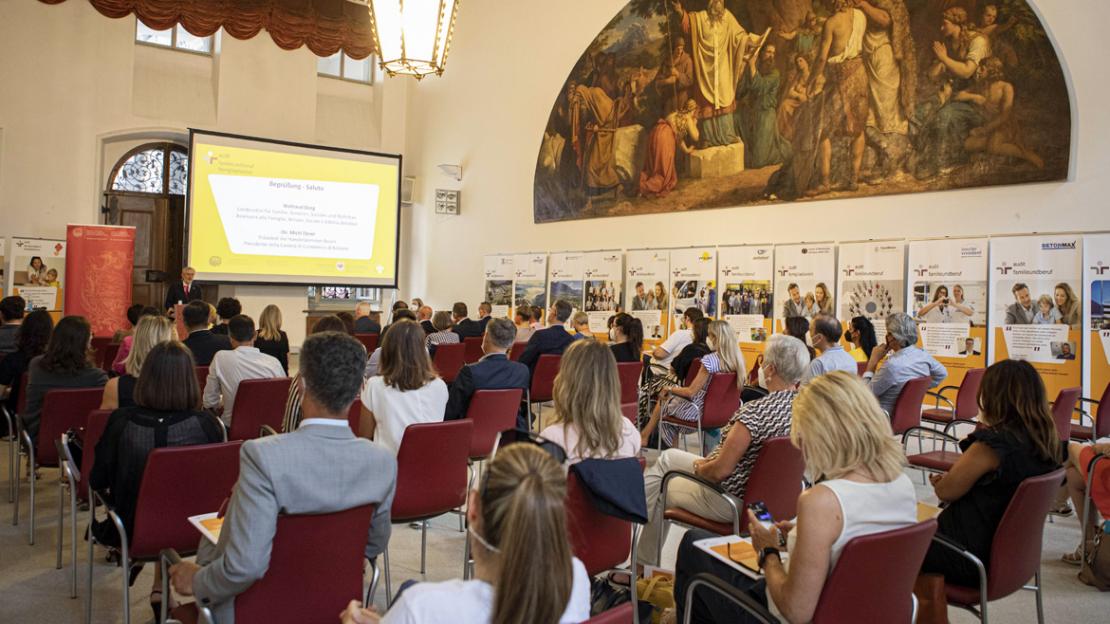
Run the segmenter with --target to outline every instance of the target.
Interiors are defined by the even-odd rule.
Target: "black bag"
[[[83,453],[83,438],[84,428],[77,429],[71,428],[65,433],[66,445],[66,450],[73,461],[77,470],[81,469]]]

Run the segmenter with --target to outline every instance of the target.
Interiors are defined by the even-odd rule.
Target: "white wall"
[[[1067,182],[873,198],[744,207],[535,225],[532,216],[533,173],[540,139],[555,96],[580,54],[626,0],[574,2],[470,0],[461,7],[446,74],[442,78],[425,80],[415,89],[408,147],[409,171],[418,175],[422,198],[427,199],[434,188],[454,188],[453,182],[434,170],[437,163],[462,161],[466,167],[462,188],[462,216],[437,216],[427,203],[413,208],[418,256],[409,260],[408,268],[417,272],[415,293],[441,307],[456,299],[477,302],[482,294],[481,256],[486,253],[508,252],[828,240],[1104,229],[1110,228],[1110,118],[1106,114],[1110,85],[1104,78],[1110,43],[1104,28],[1110,21],[1110,3],[1100,0],[1037,3],[1073,84],[1074,131],[1078,145],[1073,157],[1073,179]]]

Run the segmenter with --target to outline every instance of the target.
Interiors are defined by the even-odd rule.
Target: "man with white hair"
[[[723,429],[719,444],[706,458],[675,448],[665,450],[654,465],[645,472],[644,477],[649,519],[641,534],[637,557],[640,564],[657,565],[660,546],[665,540],[661,491],[663,481],[667,473],[675,471],[690,473],[718,484],[733,497],[743,499],[749,477],[764,443],[771,438],[789,435],[792,413],[792,404],[800,381],[808,371],[809,355],[806,345],[799,339],[783,334],[775,334],[767,342],[760,373],[763,384],[770,392],[766,397],[744,403]],[[693,480],[677,478],[669,482],[666,497],[668,506],[676,506],[716,522],[731,522],[732,506],[717,492]]]
[[[366,301],[359,301],[355,308],[355,321],[354,328],[356,333],[381,333],[381,327],[379,323],[375,322],[371,316],[372,311],[370,303]]]
[[[863,378],[877,398],[880,405],[888,414],[892,414],[895,404],[904,384],[911,379],[928,376],[932,378],[931,387],[937,387],[947,376],[946,368],[925,351],[916,346],[918,339],[917,322],[906,313],[898,312],[887,316],[885,341],[874,348]],[[880,371],[879,363],[890,353]]]

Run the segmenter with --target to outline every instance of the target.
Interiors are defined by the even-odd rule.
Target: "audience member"
[[[128,327],[118,329],[113,333],[112,343],[117,344],[121,343],[126,336],[130,336],[133,332],[138,323],[139,317],[145,305],[136,303],[129,306],[125,314],[128,321]]]
[[[930,476],[936,496],[945,506],[938,518],[938,533],[964,547],[983,562],[989,574],[991,544],[1001,518],[1020,483],[1027,478],[1051,472],[1061,464],[1061,450],[1043,382],[1035,368],[1027,362],[1018,360],[1002,360],[987,368],[978,391],[979,421],[984,427],[977,429],[960,442],[962,452],[948,473]],[[979,574],[975,565],[951,549],[934,542],[927,552],[921,572],[943,574],[946,582],[973,587],[979,587]]]
[[[201,301],[193,301],[184,306],[182,314],[185,327],[188,333],[183,343],[191,351],[197,366],[209,366],[213,357],[217,352],[232,349],[230,339],[225,335],[216,334],[209,329],[209,305]]]
[[[386,547],[391,532],[390,511],[396,484],[396,459],[379,446],[355,437],[347,425],[347,413],[361,386],[365,351],[360,343],[346,333],[324,332],[307,337],[299,353],[304,420],[294,432],[244,442],[242,447],[239,480],[231,495],[219,541],[215,546],[202,538],[196,564],[186,561],[169,569],[174,589],[183,596],[195,596],[198,602],[211,606],[218,622],[234,622],[234,599],[267,573],[279,513],[297,515],[332,513],[367,504],[374,504],[364,555],[373,561]]]
[[[289,368],[288,362],[289,349],[289,341],[286,332],[282,331],[282,315],[279,307],[273,304],[269,304],[263,310],[259,319],[259,327],[255,345],[261,352],[277,359],[287,377]]]
[[[448,394],[447,386],[437,375],[424,344],[425,335],[419,325],[413,320],[402,320],[394,323],[383,340],[380,359],[381,375],[370,377],[366,382],[361,394],[362,406],[359,435],[380,443],[394,455],[398,452],[405,429],[412,424],[443,421]]]
[[[44,354],[32,359],[28,366],[28,382],[25,408],[19,415],[22,419],[24,430],[31,436],[32,440],[36,440],[44,397],[49,390],[97,387],[103,387],[107,381],[106,373],[92,364],[91,329],[87,320],[80,316],[66,316],[59,321],[52,333]]]
[[[610,348],[617,362],[640,362],[642,357],[643,337],[643,327],[640,320],[626,313],[620,313],[615,316],[610,334]]]
[[[230,297],[223,297],[217,302],[216,309],[218,318],[218,322],[212,329],[213,333],[219,335],[229,335],[229,328],[228,326],[230,319],[242,313],[242,305],[237,299]]]
[[[335,316],[342,321],[348,334],[353,336],[356,331],[355,326],[355,317],[349,312],[346,311],[336,312]]]
[[[379,337],[378,347],[375,350],[369,357],[367,361],[364,377],[367,378],[378,375],[380,368],[381,346],[384,342],[384,337],[390,326],[385,326]],[[404,309],[400,309],[395,312],[394,317],[394,323],[404,320],[416,320],[415,316],[410,310]]]
[[[856,362],[867,362],[870,358],[877,341],[875,330],[871,320],[863,316],[856,316],[851,321],[847,330],[845,337],[854,347],[849,353]]]
[[[673,386],[661,391],[659,400],[648,423],[643,429],[641,442],[643,446],[647,446],[650,437],[663,417],[670,417],[693,423],[699,419],[705,395],[712,375],[719,373],[737,372],[736,382],[738,389],[742,388],[746,370],[743,355],[740,351],[735,334],[727,321],[716,320],[709,323],[708,344],[712,352],[702,358],[700,371],[689,386]],[[670,446],[678,429],[664,422],[659,427],[663,442]]]
[[[769,394],[765,397],[743,404],[723,429],[720,442],[707,458],[677,449],[664,450],[654,465],[645,472],[644,479],[650,520],[641,533],[637,557],[641,564],[659,565],[657,558],[659,546],[666,538],[660,501],[662,482],[666,474],[673,471],[687,472],[716,484],[738,500],[744,500],[747,483],[764,443],[769,439],[789,435],[793,402],[797,394],[798,385],[808,371],[808,355],[804,343],[792,337],[779,334],[770,337],[766,344],[761,374]],[[733,507],[721,497],[717,490],[686,479],[675,479],[668,484],[667,501],[669,506],[678,507],[713,521],[726,523],[733,518]]]
[[[691,306],[684,311],[682,319],[682,328],[671,333],[665,341],[654,349],[650,363],[655,373],[664,375],[670,372],[669,368],[673,359],[681,352],[684,347],[693,341],[692,325],[698,319],[704,317],[704,313],[697,307]],[[677,383],[681,383],[681,379],[677,379]]]
[[[888,419],[855,375],[840,371],[818,377],[804,386],[793,403],[790,437],[806,459],[808,473],[822,478],[798,497],[796,520],[783,518],[767,529],[748,511],[748,527],[766,585],[716,560],[693,545],[698,540],[717,535],[694,529],[685,535],[679,547],[674,592],[677,613],[684,613],[687,589],[695,574],[709,571],[764,605],[770,600],[785,622],[812,622],[824,585],[844,546],[853,538],[913,525],[917,520],[914,486],[903,471],[905,460],[900,444],[893,437]],[[715,621],[749,621],[739,608],[711,592],[699,592],[692,606],[694,622]],[[784,548],[790,555],[789,571],[784,565],[778,552]]]
[[[133,336],[127,336],[121,342],[111,366],[112,372],[118,375],[123,375],[126,371],[124,363],[129,355],[133,344]],[[140,321],[144,317],[152,316],[156,317],[161,315],[158,309],[152,306],[144,306],[139,314]]]
[[[522,342],[527,343],[534,332],[532,313],[530,306],[523,305],[516,308],[514,314],[514,320],[517,330],[515,342]]]
[[[294,431],[299,425],[302,419],[301,403],[303,394],[300,379],[300,372],[291,380],[283,417],[282,432],[288,433]],[[319,319],[312,328],[311,335],[327,332],[336,332],[345,333],[346,329],[342,321],[333,314]]]
[[[371,317],[372,311],[371,304],[367,301],[359,301],[355,307],[354,333],[380,333],[382,327]]]
[[[141,371],[135,371],[134,402],[113,411],[95,450],[95,459],[89,478],[91,487],[107,494],[127,533],[132,535],[135,508],[148,455],[156,448],[222,442],[221,426],[214,417],[200,410],[200,392],[190,352],[172,337],[152,346],[142,358]],[[94,523],[90,529],[98,543],[114,548],[120,547],[120,538],[113,523],[106,519]],[[169,320],[162,317],[146,317],[140,323],[136,334],[140,336],[132,356],[145,346],[146,336],[164,323],[172,329]],[[150,602],[156,622],[160,616],[161,594],[161,568],[156,564]],[[129,369],[135,360],[129,359]]]
[[[221,419],[229,427],[232,421],[235,398],[240,382],[245,380],[278,378],[285,376],[285,372],[276,358],[261,352],[254,344],[256,337],[254,322],[248,315],[237,315],[228,322],[229,333],[232,349],[216,353],[211,362],[203,396],[203,406],[210,409],[223,408]]]
[[[537,330],[545,325],[545,321],[544,308],[541,306],[533,305],[531,308],[531,325],[534,330]]]
[[[483,325],[468,318],[468,309],[466,304],[462,302],[456,302],[452,307],[453,327],[452,331],[459,335],[460,340],[469,337],[477,337],[481,336],[483,329]]]
[[[578,311],[573,314],[571,320],[571,326],[575,332],[571,336],[577,340],[579,339],[592,338],[593,336],[589,328],[589,318],[588,314],[582,311]]]
[[[622,413],[620,407],[620,383],[615,359],[606,345],[594,340],[575,342],[565,351],[559,372],[554,381],[553,395],[555,410],[555,421],[540,432],[541,437],[558,444],[567,451],[567,461],[572,464],[585,459],[612,459],[638,456],[640,449],[640,441],[637,429]]]
[[[671,375],[665,387],[683,384],[688,376],[689,370],[695,360],[708,355],[711,351],[707,343],[709,327],[711,319],[703,317],[692,322],[690,329],[692,341],[684,347],[671,362]]]
[[[836,318],[820,312],[811,322],[810,331],[812,345],[819,355],[811,361],[806,379],[811,378],[837,370],[842,370],[858,376],[858,368],[855,359],[845,351],[839,342],[842,335],[842,326]]]
[[[383,617],[362,607],[360,601],[353,600],[341,616],[343,624],[381,623],[386,624],[556,624],[582,622],[590,618],[590,581],[583,563],[573,556],[568,542],[565,512],[566,475],[557,463],[539,447],[527,444],[513,444],[504,448],[490,461],[479,488],[470,492],[467,506],[468,530],[474,562],[474,580],[416,583],[407,588]]]
[[[425,305],[422,299],[423,298],[415,297],[411,299],[410,305],[410,309],[414,311],[419,311],[420,308],[425,306]]]
[[[518,362],[510,361],[506,354],[514,342],[516,329],[508,319],[492,319],[487,326],[483,338],[482,346],[483,356],[478,362],[467,365],[462,368],[451,385],[445,411],[444,420],[453,420],[465,418],[473,393],[477,390],[511,389],[516,388],[524,390],[529,387],[529,372],[526,366]],[[526,427],[526,423],[518,422],[518,426]]]
[[[1072,441],[1068,444],[1065,462],[1067,469],[1067,489],[1078,518],[1083,523],[1085,499],[1088,485],[1090,464],[1097,455],[1110,455],[1110,442],[1102,441],[1090,444]],[[1097,529],[1095,523],[1099,514],[1105,519],[1110,519],[1110,470],[1104,459],[1096,470],[1090,493],[1094,509],[1090,510],[1086,526],[1082,532],[1081,539],[1092,539]],[[1075,550],[1064,555],[1062,561],[1074,565],[1082,565],[1082,542]]]
[[[930,387],[937,387],[947,376],[946,368],[923,350],[916,346],[918,340],[917,323],[909,314],[898,312],[887,316],[885,342],[875,347],[869,360],[863,378],[878,399],[880,405],[888,414],[892,414],[895,403],[905,383],[911,379],[927,376],[933,378]],[[890,355],[879,369],[879,364],[889,351]]]
[[[24,318],[19,330],[16,350],[0,359],[0,399],[4,399],[8,414],[17,414],[20,395],[20,380],[27,371],[31,360],[45,352],[53,327],[53,320],[49,313],[43,310],[37,310],[30,313]]]
[[[492,307],[491,303],[487,301],[483,301],[479,305],[478,309],[479,313],[479,318],[477,322],[483,332],[485,331],[489,321],[492,317]]]
[[[816,352],[810,343],[811,341],[808,334],[809,328],[809,319],[799,316],[797,317],[789,317],[784,320],[784,333],[797,338],[807,345],[807,349],[810,355],[811,360],[816,357]]]
[[[434,356],[435,351],[435,347],[441,344],[458,344],[461,340],[460,336],[452,330],[453,326],[451,314],[445,311],[440,311],[434,314],[432,322],[436,331],[431,334],[427,334],[425,338],[425,344],[429,351],[430,355]]]
[[[430,306],[422,305],[421,307],[417,308],[416,319],[424,330],[426,334],[430,334],[436,331],[432,321],[433,315],[433,310]]]
[[[24,315],[26,307],[26,301],[20,296],[8,296],[0,300],[0,318],[4,322],[0,326],[0,354],[13,353],[17,348],[17,337]]]
[[[146,358],[152,349],[160,343],[176,340],[176,332],[173,324],[166,316],[143,316],[132,335],[132,347],[126,359],[123,363],[125,371],[123,375],[107,380],[99,409],[106,410],[114,410],[118,408],[134,407],[134,391]]]
[[[560,355],[574,339],[565,326],[572,313],[572,307],[568,302],[561,300],[556,302],[550,308],[548,319],[549,327],[536,331],[531,337],[520,357],[519,361],[527,366],[533,373],[540,356],[546,354],[553,354]]]
[[[407,304],[402,301],[398,301],[393,304],[391,311],[391,323],[395,323],[404,319],[415,320],[416,316],[414,312],[408,309]],[[385,334],[391,326],[387,325],[383,327],[379,337],[379,346],[384,339]]]

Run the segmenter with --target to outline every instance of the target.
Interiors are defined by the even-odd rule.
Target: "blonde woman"
[[[1080,312],[1077,298],[1074,291],[1068,283],[1064,282],[1060,282],[1055,286],[1054,293],[1054,302],[1059,312],[1061,324],[1069,325],[1071,329],[1078,329]]]
[[[793,404],[790,438],[805,456],[807,472],[817,483],[798,497],[796,521],[781,518],[769,529],[749,515],[749,531],[766,580],[766,598],[760,591],[759,600],[769,600],[785,622],[811,622],[824,585],[844,546],[853,538],[916,524],[915,490],[909,478],[903,473],[904,454],[892,435],[889,420],[874,397],[855,375],[840,370],[818,377],[803,387]],[[711,572],[739,589],[750,589],[755,581],[703,554],[692,542],[715,535],[695,529],[686,534],[679,548],[674,596],[678,613],[683,613],[688,582],[698,573]],[[748,621],[729,603],[717,601],[707,593],[699,595],[693,605],[692,621]],[[788,573],[777,552],[787,549],[791,561]]]
[[[168,318],[161,316],[143,316],[139,321],[132,335],[131,349],[123,362],[125,373],[121,376],[110,379],[105,386],[100,410],[114,410],[118,408],[131,407],[135,405],[133,398],[135,388],[140,372],[149,353],[158,344],[171,341],[177,338],[173,324]]]
[[[263,353],[271,356],[278,360],[287,376],[289,369],[288,365],[289,343],[287,335],[282,329],[282,315],[279,307],[270,303],[264,308],[259,318],[259,327],[254,346]]]
[[[572,343],[563,354],[559,373],[555,379],[553,393],[556,421],[541,432],[541,437],[557,443],[566,450],[569,464],[585,459],[611,459],[637,456],[641,447],[639,434],[630,420],[624,417],[620,409],[620,385],[615,358],[607,345],[595,340],[580,340]]]
[[[641,432],[641,446],[647,446],[649,438],[655,430],[663,416],[668,416],[695,424],[700,416],[705,395],[712,374],[737,372],[736,384],[738,388],[742,388],[744,376],[747,369],[736,336],[728,322],[721,320],[709,322],[707,343],[711,353],[702,357],[700,370],[690,386],[674,386],[660,391],[660,399],[648,423]],[[665,424],[659,429],[665,445],[672,445],[676,429]]]
[[[827,287],[824,282],[818,282],[815,287],[815,302],[819,312],[828,315],[835,316],[833,308],[833,301],[830,295]]]

